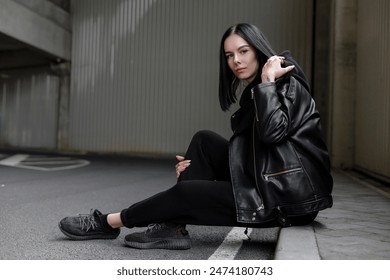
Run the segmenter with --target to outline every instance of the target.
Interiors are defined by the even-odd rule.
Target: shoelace
[[[91,210],[90,214],[79,214],[79,218],[81,229],[86,231],[87,233],[91,228],[94,229],[98,226],[93,215],[93,210]]]
[[[157,223],[155,224],[149,224],[147,227],[147,229],[145,233],[150,233],[154,231],[160,230],[162,227],[162,225]]]
[[[145,234],[148,234],[154,232],[152,231],[157,231],[162,229],[165,228],[169,228],[168,226],[163,223],[164,224],[160,224],[156,223],[157,224],[149,224],[147,230],[146,229]],[[180,235],[186,236],[188,235],[188,231],[183,227],[184,228],[179,227],[179,228],[174,227],[177,231],[177,233],[182,234]]]

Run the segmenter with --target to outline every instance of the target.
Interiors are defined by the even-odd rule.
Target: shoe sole
[[[128,241],[125,239],[124,241],[126,245],[133,248],[142,249],[158,249],[179,250],[183,250],[190,249],[191,247],[191,240],[187,239],[173,239],[159,240],[151,242],[143,243],[138,242]]]
[[[74,235],[69,233],[62,228],[61,223],[59,223],[59,228],[63,234],[73,240],[85,240],[102,239],[115,239],[117,238],[119,234],[115,235],[106,235],[82,236]]]

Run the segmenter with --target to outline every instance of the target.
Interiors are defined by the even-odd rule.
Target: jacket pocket
[[[264,173],[263,175],[266,187],[265,190],[270,201],[272,201],[273,207],[288,205],[293,204],[301,203],[312,200],[314,195],[311,186],[310,181],[307,176],[302,167],[295,167],[297,168],[292,168],[274,172]]]
[[[269,173],[263,174],[264,179],[267,181],[274,178],[278,176],[285,175],[291,173],[302,171],[302,168],[300,167],[296,168],[294,168],[285,170],[272,173]]]

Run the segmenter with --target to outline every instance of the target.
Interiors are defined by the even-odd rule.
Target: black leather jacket
[[[330,166],[327,149],[322,136],[319,113],[316,109],[303,73],[297,64],[292,73],[284,76],[275,82],[248,86],[240,101],[241,108],[233,115],[231,120],[233,132],[229,145],[229,158],[231,178],[235,199],[237,215],[237,221],[243,223],[263,223],[277,219],[282,226],[289,226],[289,217],[306,215],[332,206],[332,190],[333,182],[330,172]],[[287,66],[295,61],[286,57]]]

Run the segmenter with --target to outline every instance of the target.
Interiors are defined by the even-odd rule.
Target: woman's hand
[[[185,171],[187,167],[191,164],[191,160],[185,160],[185,158],[183,156],[177,155],[176,158],[179,162],[180,163],[177,163],[175,167],[176,167],[176,178],[178,179],[181,173],[181,172]]]
[[[295,66],[282,67],[280,66],[284,64],[285,57],[275,55],[275,56],[270,57],[264,65],[262,71],[261,78],[263,83],[269,82],[273,82],[278,78],[284,75],[288,72],[294,69]]]

